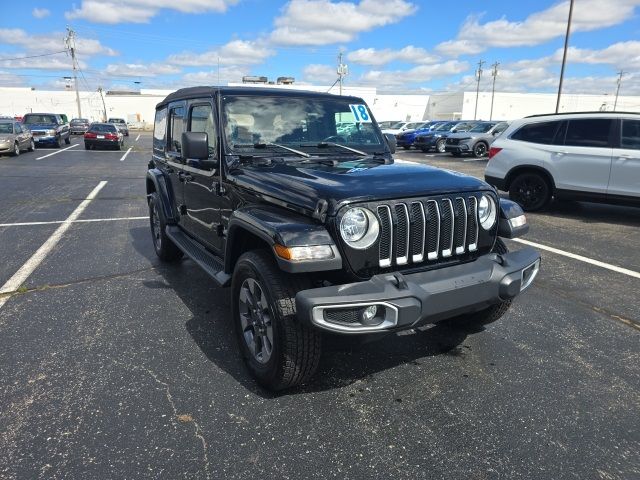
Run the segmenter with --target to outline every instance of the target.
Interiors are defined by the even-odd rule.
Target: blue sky
[[[482,90],[490,88],[490,64],[500,62],[497,89],[504,91],[552,91],[556,89],[569,2],[541,0],[533,2],[459,0],[455,2],[396,0],[294,0],[281,2],[270,0],[76,0],[71,2],[13,1],[3,5],[3,20],[0,24],[0,86],[34,86],[38,88],[63,88],[70,73],[70,59],[64,53],[45,55],[63,50],[64,27],[70,25],[77,33],[77,49],[82,72],[81,89],[112,88],[172,88],[200,84],[216,84],[220,73],[221,82],[240,81],[243,75],[292,76],[299,82],[328,85],[334,83],[337,54],[342,51],[349,68],[346,84],[374,86],[383,91],[433,91],[473,89],[477,60],[486,60]],[[580,93],[614,93],[618,69],[625,70],[622,94],[640,94],[640,0],[575,0],[574,21],[564,90]]]

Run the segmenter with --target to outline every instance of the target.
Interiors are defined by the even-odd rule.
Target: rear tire
[[[310,379],[317,369],[321,354],[321,336],[319,332],[299,320],[296,315],[295,297],[298,292],[311,286],[309,280],[304,276],[285,274],[279,269],[271,254],[265,250],[254,250],[241,255],[235,268],[232,281],[232,294],[233,320],[240,351],[247,367],[259,384],[270,390],[280,390],[296,386]]]
[[[523,208],[524,211],[537,211],[545,208],[551,199],[551,187],[546,179],[541,174],[534,172],[527,172],[519,175],[512,181],[509,187],[509,197]]]
[[[463,327],[479,327],[490,324],[500,319],[509,309],[512,303],[511,299],[506,301],[502,301],[483,310],[477,312],[461,315],[452,319],[452,322]],[[504,254],[508,253],[508,249],[501,238],[497,238],[492,252],[500,254]]]
[[[421,151],[424,153],[428,153],[429,151],[429,149],[427,148],[421,148]]]
[[[405,150],[410,150],[411,147],[409,146],[403,146],[401,147]]]
[[[151,232],[155,251],[157,255],[162,261],[169,262],[173,262],[182,258],[183,253],[166,234],[166,222],[162,210],[158,193],[153,192],[149,200],[149,212]]]
[[[452,156],[457,157],[455,158],[459,158],[462,157],[462,153],[458,152],[452,152]]]
[[[91,149],[90,145],[89,145],[85,142],[84,146],[85,150],[89,150]]]

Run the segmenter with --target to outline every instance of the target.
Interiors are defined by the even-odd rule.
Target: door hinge
[[[187,206],[183,204],[179,206],[179,211],[181,215],[187,215]]]

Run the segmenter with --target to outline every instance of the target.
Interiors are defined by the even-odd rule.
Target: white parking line
[[[140,139],[141,135],[142,134],[138,134],[134,141],[136,141],[136,142]]]
[[[124,161],[125,159],[132,149],[132,147],[129,147],[128,149],[120,159],[120,161]]]
[[[82,223],[105,222],[119,221],[138,220],[146,220],[150,217],[146,216],[137,216],[133,217],[123,217],[105,218],[83,219],[79,219],[68,222],[70,223]],[[46,221],[26,222],[8,223],[4,223],[0,224],[0,227],[32,226],[45,225],[51,225],[64,223],[69,220],[58,220],[56,221]]]
[[[584,262],[593,265],[636,278],[640,278],[640,272],[634,271],[596,260],[576,254],[568,252],[552,247],[521,239],[513,239],[513,241],[563,256]]]
[[[0,289],[0,294],[6,294],[0,298],[0,309],[6,303],[13,293],[15,293],[57,244],[75,220],[79,217],[89,204],[98,194],[107,183],[107,181],[101,181],[66,219],[53,233],[47,240]]]
[[[468,159],[463,159],[463,162],[470,162],[485,161],[488,159],[484,158],[466,158]]]
[[[79,145],[77,144],[73,144],[63,149],[59,149],[56,151],[46,155],[39,157],[36,158],[36,160],[40,160],[57,154],[75,147]]]

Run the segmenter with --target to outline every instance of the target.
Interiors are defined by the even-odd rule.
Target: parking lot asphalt
[[[471,330],[444,324],[366,344],[328,338],[318,372],[312,384],[275,396],[258,388],[241,365],[231,330],[228,290],[218,288],[188,259],[177,265],[162,265],[153,254],[145,200],[144,177],[150,154],[150,135],[133,133],[125,143],[130,152],[88,152],[80,145],[64,151],[42,150],[0,160],[0,287],[22,272],[31,271],[18,286],[0,298],[0,478],[164,478],[225,478],[590,479],[640,479],[640,278],[632,274],[640,271],[640,209],[576,202],[556,203],[546,212],[528,215],[532,228],[527,240],[560,252],[543,251],[543,267],[533,287],[516,301],[507,316],[487,327]],[[423,162],[481,177],[486,161],[465,161],[447,156],[400,151],[398,159]],[[82,203],[104,181],[94,200]],[[62,223],[76,213],[76,222]],[[626,274],[608,267],[625,267]]]

